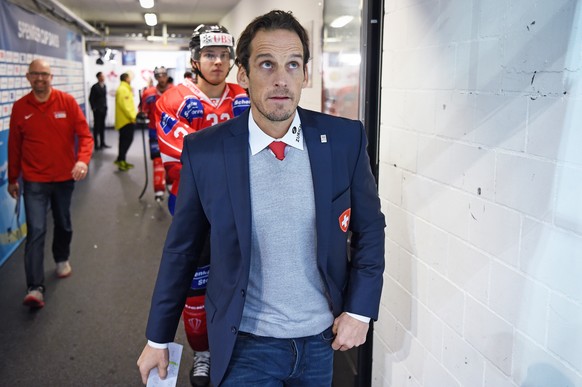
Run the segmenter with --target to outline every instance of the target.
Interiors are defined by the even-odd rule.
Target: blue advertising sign
[[[83,56],[82,37],[78,34],[71,31],[50,20],[38,15],[33,14],[3,0],[0,0],[0,28],[2,33],[0,35],[0,48],[4,50],[17,52],[30,53],[36,56],[45,56],[73,60],[78,61],[82,61]]]

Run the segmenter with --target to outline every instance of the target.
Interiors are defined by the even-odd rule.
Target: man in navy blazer
[[[310,53],[307,33],[289,12],[272,11],[253,20],[241,35],[237,47],[238,83],[250,92],[251,108],[237,118],[187,136],[183,146],[181,180],[175,213],[166,241],[153,296],[146,334],[148,342],[138,362],[144,384],[151,369],[157,367],[160,376],[165,377],[168,364],[167,342],[173,342],[186,296],[207,232],[210,228],[211,270],[207,287],[206,310],[210,346],[212,354],[211,379],[214,386],[296,385],[331,386],[334,350],[346,350],[364,343],[370,320],[378,317],[384,267],[384,234],[385,222],[366,150],[367,141],[364,129],[360,122],[309,111],[298,107],[301,90],[307,83],[307,64]],[[283,154],[271,147],[270,142],[282,142]]]

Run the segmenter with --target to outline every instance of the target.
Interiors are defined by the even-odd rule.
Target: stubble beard
[[[35,93],[39,95],[43,95],[47,93],[49,89],[49,87],[47,84],[43,83],[41,84],[33,84],[32,88]]]
[[[276,111],[274,112],[261,112],[269,121],[278,122],[286,121],[288,119],[292,116],[292,112],[284,111]]]
[[[270,121],[275,122],[280,122],[285,121],[292,117],[294,113],[295,109],[288,109],[284,107],[280,107],[275,106],[272,110],[267,110],[266,107],[261,107],[259,104],[258,110],[262,115]],[[288,97],[292,98],[291,96]]]

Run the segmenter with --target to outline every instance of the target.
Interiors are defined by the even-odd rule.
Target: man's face
[[[270,31],[260,30],[251,42],[249,62],[249,74],[240,66],[237,76],[239,84],[248,90],[254,117],[258,124],[265,120],[278,122],[292,119],[299,102],[302,88],[307,85],[307,75],[303,58],[303,46],[298,36],[294,32],[286,30],[278,30]]]
[[[168,76],[167,72],[160,72],[155,75],[155,76],[156,81],[158,82],[158,86],[162,88],[166,87],[168,83]]]
[[[53,76],[51,72],[50,66],[45,62],[41,61],[33,61],[29,67],[29,70],[26,76],[32,88],[35,93],[41,94],[45,93],[49,91],[51,87]]]
[[[103,83],[105,80],[105,78],[103,74],[99,74],[98,78],[98,82]]]
[[[224,47],[206,47],[201,50],[199,61],[195,61],[194,64],[197,65],[203,76],[209,82],[213,84],[219,84],[224,82],[228,74],[230,67],[230,61],[231,61],[229,49]]]

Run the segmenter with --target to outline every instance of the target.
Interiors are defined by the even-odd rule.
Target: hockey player
[[[141,107],[141,111],[145,113],[149,119],[148,130],[149,135],[150,155],[153,165],[153,187],[156,201],[162,201],[164,197],[164,193],[166,188],[166,181],[165,172],[160,154],[155,121],[155,105],[157,101],[163,93],[172,87],[172,84],[168,82],[168,76],[166,68],[162,66],[154,69],[154,77],[158,85],[147,87],[142,94]]]
[[[195,79],[185,79],[183,84],[176,86],[163,95],[157,102],[155,119],[161,156],[168,176],[173,182],[168,200],[169,212],[173,213],[179,182],[181,166],[180,161],[184,135],[201,130],[239,115],[251,105],[245,90],[238,85],[226,82],[226,78],[234,63],[234,37],[221,25],[200,25],[194,31],[190,42],[191,64]],[[206,316],[204,308],[204,297],[209,271],[210,252],[206,247],[202,254],[201,261],[205,262],[196,270],[183,312],[183,320],[188,341],[194,352],[194,363],[190,373],[191,386],[207,386],[209,381],[210,354],[208,350],[208,341],[206,329]]]

